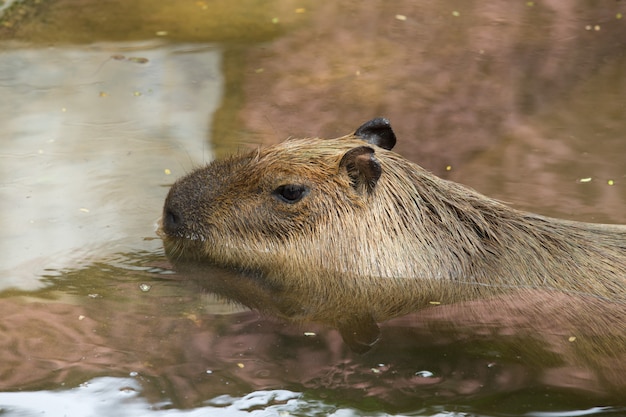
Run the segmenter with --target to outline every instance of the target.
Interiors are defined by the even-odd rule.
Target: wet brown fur
[[[215,162],[186,176],[173,186],[165,206],[183,214],[186,226],[175,234],[162,233],[167,254],[175,263],[198,262],[239,270],[242,282],[221,282],[219,292],[246,305],[286,318],[318,321],[343,329],[342,333],[367,333],[376,323],[435,304],[449,304],[497,296],[512,291],[538,290],[556,291],[589,300],[590,304],[614,303],[610,319],[626,329],[624,307],[626,303],[626,226],[590,224],[555,219],[516,210],[462,185],[439,178],[391,151],[366,143],[359,137],[352,135],[335,139],[298,139]],[[369,182],[368,172],[341,163],[347,151],[368,145],[383,172],[378,180]],[[297,203],[289,204],[271,194],[284,183],[305,185],[311,191]]]

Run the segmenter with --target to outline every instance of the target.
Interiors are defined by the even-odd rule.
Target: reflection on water
[[[192,411],[170,410],[171,403],[165,402],[150,404],[139,396],[141,388],[136,379],[103,377],[84,382],[78,387],[59,392],[39,392],[35,395],[28,393],[0,393],[0,410],[4,414],[12,414],[24,416],[45,415],[62,416],[97,416],[120,415],[119,407],[123,406],[123,416],[144,416],[147,410],[151,410],[151,415],[184,416],[224,416],[233,417],[250,415],[250,411],[261,408],[269,415],[292,415],[310,407],[316,411],[308,416],[324,416],[337,411],[334,407],[328,406],[316,401],[308,401],[300,399],[300,394],[282,390],[254,392],[241,398],[236,398],[226,395],[220,396],[208,401],[209,406],[201,406]],[[358,415],[347,409],[343,416]]]
[[[519,416],[626,415],[623,393],[625,357],[591,349],[614,336],[597,329],[593,341],[538,316],[510,313],[519,307],[516,302],[430,310],[383,324],[383,342],[365,356],[349,352],[336,331],[318,325],[287,324],[227,305],[204,292],[205,283],[182,280],[166,263],[159,240],[150,240],[168,185],[189,169],[213,158],[212,142],[233,150],[233,142],[274,142],[291,135],[341,135],[374,116],[388,116],[398,134],[400,152],[445,176],[477,186],[481,191],[546,214],[562,214],[581,220],[624,221],[623,208],[626,201],[625,143],[624,5],[620,1],[589,5],[561,2],[368,2],[314,3],[283,0],[269,3],[197,2],[165,6],[137,1],[85,2],[80,14],[64,0],[48,3],[35,20],[0,29],[16,39],[0,43],[0,342],[0,413],[4,415],[328,415]],[[536,311],[559,310],[558,299],[539,300]],[[170,33],[152,40],[156,31]]]
[[[131,44],[102,44],[80,47],[23,48],[17,45],[0,52],[0,115],[2,146],[0,153],[0,209],[3,213],[0,246],[0,287],[34,288],[40,274],[56,274],[64,268],[87,264],[94,259],[101,260],[115,252],[142,247],[141,238],[153,235],[153,225],[158,217],[166,189],[162,188],[187,170],[211,159],[211,150],[205,141],[209,134],[209,121],[222,96],[219,50],[207,45],[168,45],[148,42]],[[169,169],[174,175],[165,175],[164,170]],[[177,157],[170,156],[175,149]]]
[[[334,416],[339,417],[366,416],[385,416],[386,414],[374,412],[366,412],[345,407],[330,406],[321,401],[305,397],[301,394],[285,390],[271,390],[255,391],[241,397],[222,395],[209,400],[203,405],[192,410],[182,410],[170,409],[171,404],[167,402],[149,404],[139,396],[141,389],[136,379],[104,377],[88,381],[73,389],[59,392],[40,392],[35,395],[28,393],[0,393],[0,401],[3,413],[24,416],[46,415],[87,416],[121,415],[131,417],[146,415],[148,409],[151,416],[185,416],[240,417],[253,415],[318,417]],[[574,414],[562,412],[548,412],[531,414],[540,417],[553,417],[611,415],[617,416],[624,410],[614,409],[610,407],[594,407],[580,410]],[[461,417],[471,415],[467,412],[444,411],[439,407],[427,407],[419,411],[420,415],[435,417]]]
[[[0,314],[4,318],[0,350],[0,391],[32,391],[34,399],[39,390],[76,393],[81,384],[100,377],[133,378],[135,384],[124,383],[140,394],[137,404],[146,401],[156,409],[237,406],[237,399],[259,391],[283,389],[304,395],[302,402],[290,403],[295,415],[322,415],[335,407],[355,410],[356,416],[366,412],[400,414],[424,410],[417,415],[464,410],[490,416],[591,409],[602,405],[613,411],[623,405],[623,357],[594,350],[591,336],[579,331],[574,341],[569,328],[561,328],[559,320],[546,321],[530,313],[561,308],[558,298],[537,299],[535,304],[518,302],[513,297],[504,303],[471,303],[465,306],[442,306],[384,323],[380,343],[369,353],[361,356],[348,350],[337,331],[313,324],[288,324],[248,311],[229,311],[218,301],[198,289],[201,282],[183,281],[163,268],[161,255],[138,254],[136,259],[124,259],[125,269],[99,264],[49,279],[47,288],[37,293],[37,299],[18,297],[1,299]],[[121,392],[107,401],[127,404],[128,393]],[[0,405],[15,404],[12,396],[0,396]],[[90,391],[79,391],[97,403],[100,396],[90,397]],[[599,342],[613,336],[595,335]],[[260,404],[249,409],[265,409]]]

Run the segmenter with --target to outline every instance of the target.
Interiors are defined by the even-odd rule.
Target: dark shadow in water
[[[144,386],[143,396],[156,403],[171,398],[175,407],[193,407],[222,394],[236,395],[264,389],[286,389],[304,393],[308,397],[359,409],[398,413],[444,404],[464,410],[497,414],[624,405],[626,342],[624,334],[602,335],[598,329],[580,329],[575,333],[558,318],[562,308],[571,306],[571,300],[538,293],[536,299],[521,301],[512,296],[495,301],[484,301],[448,306],[438,306],[382,324],[382,338],[373,350],[362,356],[349,351],[336,330],[309,323],[285,323],[250,311],[228,312],[224,305],[204,293],[213,279],[226,280],[228,272],[210,271],[198,282],[170,273],[161,257],[141,253],[133,269],[98,265],[50,279],[50,286],[37,294],[4,293],[0,301],[1,329],[0,390],[41,390],[75,386],[96,376],[135,376]]]

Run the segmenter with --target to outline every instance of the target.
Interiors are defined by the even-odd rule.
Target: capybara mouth
[[[196,234],[181,235],[168,233],[163,224],[163,216],[157,221],[155,234],[162,240],[164,249],[166,255],[174,264],[178,265],[183,262],[206,263],[206,257],[203,248],[203,243],[207,239],[203,236]]]
[[[205,253],[200,241],[196,240],[178,237],[173,237],[162,232],[159,234],[163,241],[164,250],[166,255],[175,266],[179,267],[185,263],[200,264],[208,264]]]

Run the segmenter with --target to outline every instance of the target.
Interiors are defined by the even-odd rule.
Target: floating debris
[[[144,64],[150,61],[147,58],[143,57],[130,57],[129,56],[128,61],[140,64]]]

